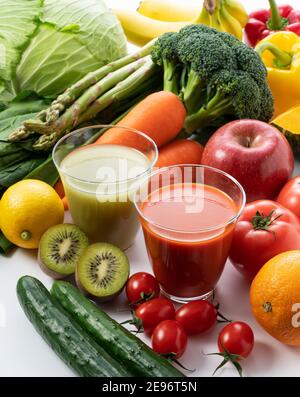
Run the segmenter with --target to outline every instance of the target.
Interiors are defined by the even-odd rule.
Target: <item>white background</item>
[[[30,252],[19,249],[8,258],[0,257],[0,376],[73,376],[73,374],[48,346],[36,332],[23,313],[18,303],[15,290],[17,281],[20,276],[27,274],[37,277],[50,288],[52,280],[40,271],[36,261],[36,252]],[[217,288],[217,297],[221,304],[221,311],[232,319],[245,321],[253,328],[255,335],[255,347],[250,357],[243,362],[245,376],[299,376],[300,370],[300,348],[290,347],[285,346],[273,339],[256,324],[250,312],[248,300],[248,293],[249,287],[236,270],[232,268],[231,264],[227,263],[226,269]],[[190,338],[188,349],[181,361],[186,367],[197,369],[191,376],[211,376],[214,369],[220,362],[220,358],[213,356],[206,356],[205,353],[217,352],[216,340],[222,325],[217,325],[212,331],[204,335]],[[140,234],[134,246],[129,252],[132,273],[143,270],[150,271],[150,266],[145,251],[142,235]],[[129,315],[123,295],[111,304],[102,305],[104,309],[113,317],[120,321],[127,319]],[[107,0],[108,4],[112,6],[120,5],[134,8],[139,3],[134,0]],[[243,2],[249,10],[267,6],[267,1],[257,0],[248,0]],[[215,376],[236,376],[236,371],[229,365]],[[300,6],[298,0],[285,0],[291,4]],[[150,341],[145,338],[146,343]]]

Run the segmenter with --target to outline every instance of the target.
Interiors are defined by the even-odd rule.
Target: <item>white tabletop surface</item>
[[[8,258],[0,257],[0,376],[74,376],[72,372],[56,355],[36,332],[25,316],[18,303],[16,295],[16,283],[20,276],[27,274],[39,278],[47,287],[51,286],[52,280],[39,269],[36,259],[36,253],[18,249]],[[255,347],[249,358],[243,362],[244,374],[249,377],[258,376],[299,376],[300,370],[300,348],[293,348],[282,345],[271,337],[258,326],[250,312],[248,297],[249,286],[229,262],[217,287],[217,297],[221,304],[221,311],[231,319],[245,321],[253,328],[255,336]],[[210,376],[220,361],[219,357],[205,355],[205,353],[217,352],[217,336],[223,324],[219,324],[211,331],[203,335],[190,338],[188,348],[181,361],[187,368],[193,368],[197,370],[190,376]],[[140,233],[135,244],[128,252],[132,273],[143,270],[151,271],[148,259],[146,255],[142,234]],[[116,301],[102,306],[112,317],[119,321],[123,321],[128,318],[126,302],[123,293]],[[247,0],[243,2],[249,10],[268,5],[267,1],[257,0]],[[134,8],[138,2],[134,0],[127,1],[121,0],[106,0],[109,5],[126,5]],[[214,376],[237,376],[236,371],[229,365]],[[285,0],[296,7],[298,0]],[[148,344],[150,339],[143,338]],[[279,4],[284,2],[278,0]]]

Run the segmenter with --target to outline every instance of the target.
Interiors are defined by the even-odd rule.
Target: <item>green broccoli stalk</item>
[[[261,100],[261,92],[256,82],[247,74],[241,71],[230,71],[224,69],[214,75],[208,84],[205,103],[195,112],[188,115],[185,121],[185,129],[188,133],[192,133],[201,127],[205,127],[213,121],[224,117],[230,119],[237,117],[241,119],[246,118],[256,118],[260,114]]]
[[[228,33],[221,32],[203,25],[189,25],[177,33],[164,35],[156,42],[154,56],[152,52],[153,61],[164,68],[165,77],[163,89],[178,93],[188,111],[185,123],[185,129],[189,134],[208,126],[222,124],[233,119],[251,118],[269,122],[273,114],[274,101],[270,90],[267,84],[267,71],[258,54],[252,49]]]

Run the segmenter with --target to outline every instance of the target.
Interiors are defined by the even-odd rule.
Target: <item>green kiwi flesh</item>
[[[84,251],[88,247],[89,243],[88,239],[81,229],[72,224],[59,224],[61,225],[56,225],[50,228],[45,232],[40,241],[38,258],[41,267],[44,272],[53,278],[57,279],[66,277],[74,273],[77,264]]]
[[[75,276],[77,285],[82,292],[100,302],[107,301],[120,294],[126,284],[129,274],[129,262],[127,257],[122,250],[112,244],[104,243],[96,243],[87,248],[77,264]]]

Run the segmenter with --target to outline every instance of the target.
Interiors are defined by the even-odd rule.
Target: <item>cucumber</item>
[[[17,293],[19,301],[25,313],[36,329],[44,339],[64,362],[80,376],[93,377],[117,377],[132,376],[131,372],[127,370],[94,341],[92,337],[81,328],[52,297],[43,284],[38,280],[29,276],[25,276],[20,278],[17,284]]]
[[[179,371],[166,359],[153,352],[147,345],[111,318],[97,306],[81,294],[74,286],[67,282],[61,281],[54,281],[51,291],[52,296],[57,299],[62,306],[67,310],[85,330],[89,332],[98,343],[112,356],[119,362],[131,370],[135,376],[150,377],[183,377],[184,375]]]

